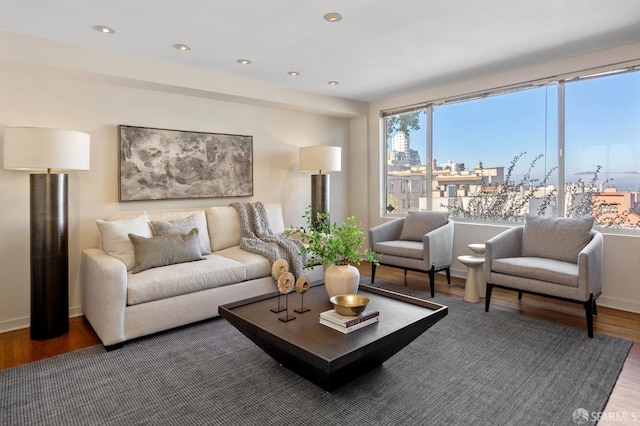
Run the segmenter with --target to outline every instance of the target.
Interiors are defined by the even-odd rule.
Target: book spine
[[[329,315],[322,315],[321,313],[321,318],[341,326],[344,327],[350,327],[357,324],[375,317],[379,316],[379,312],[375,311],[365,315],[361,317],[359,317],[343,322]]]
[[[350,327],[344,327],[329,321],[327,321],[321,318],[320,323],[331,328],[341,332],[344,334],[347,334],[359,329],[365,327],[374,323],[378,322],[378,317],[373,317],[366,321],[362,322]]]

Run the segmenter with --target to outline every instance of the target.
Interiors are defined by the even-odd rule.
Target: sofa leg
[[[593,316],[597,316],[598,314],[597,315],[597,310],[596,299],[593,299],[593,310],[592,314]]]
[[[582,305],[584,306],[586,315],[587,323],[588,334],[589,338],[593,338],[593,311],[594,303],[593,296],[591,293],[589,299]]]
[[[449,267],[445,269],[446,274],[447,282],[450,287],[451,284],[451,280],[450,267]]]
[[[371,277],[371,284],[375,283],[374,282],[375,275],[376,271],[376,265],[375,263],[371,263],[371,268],[372,266],[371,272],[372,270]]]
[[[428,273],[429,275],[430,285],[431,297],[434,297],[435,295],[435,270],[433,266],[429,271]]]
[[[518,300],[522,300],[523,294],[523,292],[522,291],[518,291]]]
[[[490,301],[493,288],[493,285],[489,283],[486,283],[485,305],[485,312],[488,312],[489,310]]]

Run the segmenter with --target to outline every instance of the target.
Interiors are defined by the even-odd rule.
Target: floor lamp
[[[314,224],[316,223],[317,213],[330,213],[330,182],[328,172],[337,172],[341,171],[341,147],[329,146],[300,147],[299,158],[301,171],[310,172],[314,173],[311,177],[311,196],[312,218]],[[329,225],[328,219],[326,224]]]
[[[34,340],[44,340],[67,333],[69,328],[68,279],[69,275],[68,260],[68,211],[67,190],[68,186],[67,171],[89,170],[90,160],[90,135],[81,132],[55,129],[21,127],[23,128],[5,128],[4,133],[4,168],[11,170],[24,170],[38,172],[30,174],[30,214],[31,320],[30,337]]]

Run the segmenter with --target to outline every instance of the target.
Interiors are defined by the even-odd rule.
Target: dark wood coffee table
[[[323,285],[312,287],[304,296],[305,306],[312,309],[300,315],[292,310],[300,307],[300,294],[292,293],[288,296],[289,316],[296,316],[295,320],[283,322],[278,319],[285,313],[272,313],[271,308],[277,307],[277,294],[249,299],[225,305],[219,307],[219,314],[281,364],[326,390],[331,391],[378,366],[395,354],[448,314],[448,307],[400,293],[402,287],[398,286],[398,292],[360,284],[358,293],[368,296],[371,300],[366,310],[379,310],[379,322],[346,334],[332,329],[319,323],[319,313],[333,308]],[[284,295],[280,298],[284,306]]]

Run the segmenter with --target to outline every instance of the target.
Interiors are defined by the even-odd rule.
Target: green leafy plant
[[[303,216],[308,226],[298,229],[290,230],[285,233],[295,238],[299,238],[303,245],[300,250],[302,254],[306,255],[306,262],[305,267],[313,269],[314,265],[319,263],[326,267],[335,265],[360,264],[363,258],[377,265],[379,264],[375,257],[375,253],[367,249],[362,251],[365,240],[365,236],[362,226],[355,216],[349,216],[343,224],[329,223],[329,213],[317,213],[316,221],[312,219],[311,207],[308,206]]]

